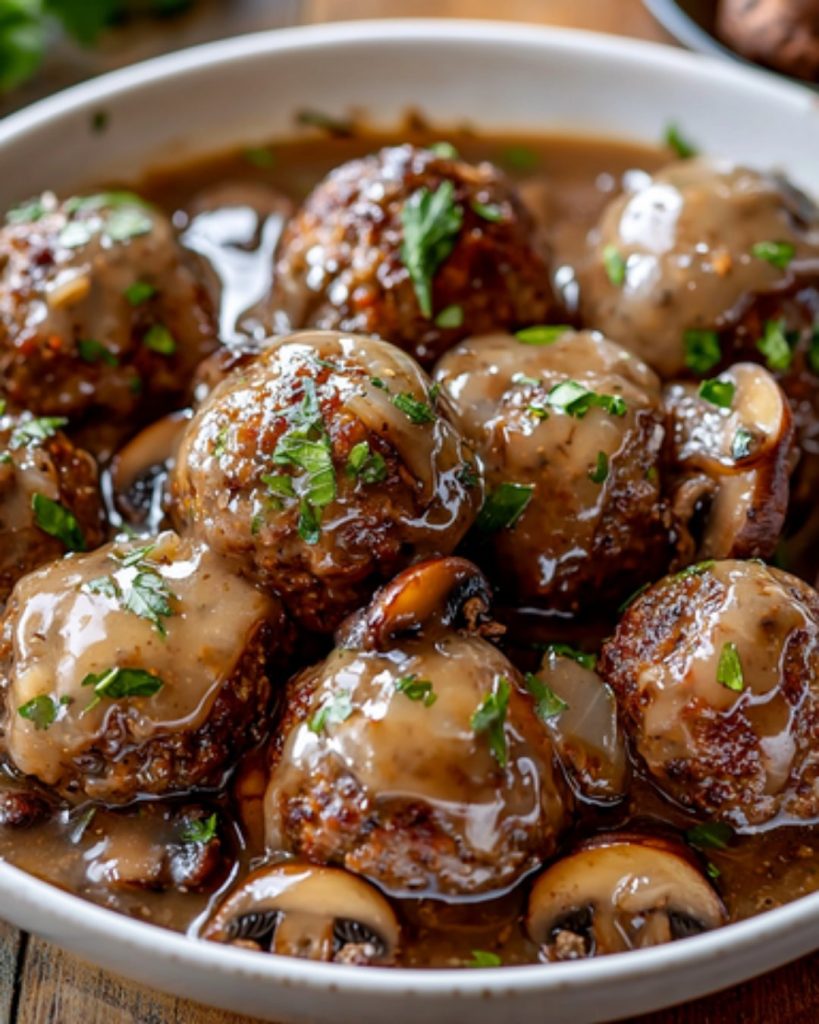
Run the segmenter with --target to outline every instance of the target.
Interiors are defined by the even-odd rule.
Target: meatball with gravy
[[[773,820],[810,820],[819,812],[819,595],[804,581],[758,562],[722,561],[701,563],[657,583],[631,605],[602,651],[598,670],[616,693],[626,729],[656,785],[679,803],[737,828],[762,825]]]
[[[8,213],[6,225],[0,229],[0,373],[10,402],[41,414],[81,417],[95,410],[121,419],[168,404],[184,395],[196,364],[217,346],[215,322],[204,290],[184,264],[169,219],[132,193],[110,192],[58,201],[50,192]]]
[[[446,402],[439,400],[426,375],[407,354],[382,341],[331,332],[304,332],[278,340],[218,385],[203,403],[182,440],[172,481],[174,517],[214,550],[233,559],[249,578],[281,594],[291,614],[312,630],[331,632],[345,615],[366,602],[376,585],[414,561],[453,551],[472,523],[483,499],[480,472],[471,452],[450,422]]]
[[[332,328],[377,335],[405,349],[427,366],[456,341],[471,334],[541,322],[556,315],[557,304],[550,285],[547,248],[532,219],[505,175],[489,163],[472,165],[452,155],[403,144],[342,165],[317,186],[285,229],[277,260],[272,315],[295,327]]]
[[[3,745],[13,767],[71,798],[123,803],[142,795],[167,795],[197,786],[217,785],[240,753],[260,740],[268,728],[272,689],[291,638],[279,603],[232,573],[222,560],[202,546],[167,531],[150,542],[119,540],[94,552],[53,563],[24,577],[13,590],[0,631],[0,675]]]
[[[315,862],[340,865],[368,878],[392,894],[457,897],[506,889],[555,852],[571,803],[554,757],[553,744],[518,671],[485,637],[488,584],[468,561],[450,558],[425,563],[407,570],[377,595],[370,606],[342,630],[336,648],[324,662],[303,672],[291,683],[285,718],[277,736],[264,808],[269,851],[295,853]]]
[[[510,597],[521,602],[576,612],[585,600],[617,602],[642,582],[665,571],[669,555],[669,520],[660,489],[659,461],[664,439],[660,384],[653,372],[630,352],[594,333],[555,328],[534,328],[515,335],[495,335],[470,339],[453,348],[439,363],[434,376],[454,409],[456,424],[484,461],[488,496],[477,525],[476,557],[485,562]]]

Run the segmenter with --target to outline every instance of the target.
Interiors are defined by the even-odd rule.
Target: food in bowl
[[[812,203],[779,176],[610,140],[439,134],[417,119],[385,136],[326,121],[327,135],[273,143],[74,196],[41,196],[10,210],[0,240],[0,356],[4,361],[2,544],[0,856],[95,903],[217,943],[320,960],[372,966],[493,966],[576,960],[682,940],[815,891],[819,787],[817,481],[819,217]]]

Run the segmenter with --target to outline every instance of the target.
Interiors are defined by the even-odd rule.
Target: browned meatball
[[[63,559],[22,578],[12,593],[0,633],[0,685],[3,699],[2,728],[4,750],[14,766],[70,797],[121,803],[145,794],[160,795],[219,782],[241,752],[258,741],[267,730],[274,668],[288,648],[291,636],[278,601],[255,590],[206,548],[166,532],[151,541],[118,541],[89,554]]]
[[[778,817],[811,820],[819,813],[819,595],[803,581],[758,562],[725,561],[700,564],[661,581],[634,602],[603,649],[598,670],[615,690],[628,732],[652,776],[663,791],[682,804],[740,828],[759,825]]]
[[[271,851],[291,851],[317,862],[338,864],[365,876],[390,892],[448,896],[484,893],[506,888],[554,852],[569,810],[563,777],[554,763],[552,742],[517,671],[501,652],[480,635],[479,621],[489,588],[473,567],[459,559],[440,559],[408,570],[379,594],[365,614],[339,637],[339,645],[324,662],[302,673],[291,683],[288,711],[278,735],[265,803],[267,845]]]
[[[289,611],[312,630],[331,631],[342,617],[365,602],[378,583],[415,560],[452,551],[471,525],[481,502],[482,486],[472,455],[447,418],[447,403],[437,401],[428,378],[408,355],[382,341],[330,332],[305,332],[279,340],[217,387],[202,405],[182,441],[172,481],[174,516],[215,550],[234,559],[249,577],[283,595]]]
[[[550,285],[546,247],[514,189],[501,172],[487,162],[476,166],[405,144],[340,166],[315,188],[285,230],[277,259],[273,306],[276,315],[285,315],[293,327],[313,326],[374,334],[404,348],[427,366],[456,341],[471,334],[546,321],[555,314],[556,304]]]
[[[783,179],[733,165],[702,160],[688,160],[669,166],[611,203],[603,214],[587,266],[581,267],[581,310],[584,322],[631,349],[667,379],[687,373],[706,376],[740,356],[764,362],[776,372],[819,371],[819,363],[810,354],[810,338],[789,337],[787,331],[812,327],[817,300],[819,241],[819,213],[812,203]]]
[[[0,554],[0,604],[5,602],[15,582],[26,573],[44,563],[58,558],[68,550],[87,550],[97,547],[104,539],[104,517],[98,482],[97,466],[91,455],[71,443],[59,429],[65,423],[61,419],[36,417],[27,412],[19,416],[0,415],[0,531],[2,535]]]
[[[651,370],[628,352],[594,333],[552,330],[524,332],[520,336],[494,335],[465,341],[441,358],[434,376],[453,405],[456,425],[476,448],[485,466],[488,496],[477,525],[476,557],[487,565],[514,601],[576,611],[589,599],[617,603],[640,583],[665,571],[669,555],[669,518],[660,491],[659,461],[664,435],[659,381]]]
[[[0,232],[0,368],[5,390],[13,403],[40,413],[79,417],[94,410],[106,411],[123,420],[143,408],[152,411],[184,394],[196,364],[216,346],[215,323],[203,289],[185,266],[169,220],[131,193],[113,192],[58,201],[51,193],[10,212]]]

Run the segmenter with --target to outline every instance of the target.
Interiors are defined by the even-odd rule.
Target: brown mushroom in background
[[[744,362],[699,385],[679,383],[668,386],[664,398],[669,417],[667,460],[670,469],[668,486],[674,517],[681,533],[678,543],[678,558],[680,565],[707,559],[771,557],[777,546],[788,510],[789,478],[797,456],[790,404],[773,377],[762,366]]]
[[[316,632],[331,633],[344,617],[367,601],[376,586],[409,564],[454,550],[475,519],[483,494],[480,470],[471,451],[451,422],[448,404],[437,396],[428,377],[408,354],[380,340],[332,332],[308,331],[273,341],[257,358],[223,381],[204,401],[185,432],[171,478],[173,519],[234,563],[253,581],[282,595],[293,618]]]
[[[87,554],[56,561],[17,582],[0,627],[0,680],[4,752],[20,774],[31,775],[75,802],[85,798],[123,804],[143,795],[167,795],[195,787],[219,785],[243,752],[262,740],[270,726],[272,687],[286,672],[293,637],[278,600],[257,591],[203,545],[168,532],[150,539],[120,540]]]
[[[663,573],[670,557],[670,518],[663,498],[660,459],[665,431],[659,381],[651,370],[629,352],[593,332],[575,332],[567,328],[533,327],[514,336],[500,334],[468,339],[449,351],[436,365],[435,378],[452,407],[457,427],[475,448],[483,463],[488,495],[473,532],[472,557],[486,567],[493,581],[502,587],[507,602],[577,613],[594,600],[596,607],[615,606],[640,584]]]
[[[394,912],[385,898],[372,886],[354,874],[339,869],[291,862],[262,868],[252,873],[234,889],[218,907],[203,930],[203,939],[282,955],[336,963],[386,965],[395,961],[400,941],[400,928]]]
[[[720,0],[717,6],[716,31],[726,43],[747,59],[758,62],[795,77],[811,81],[819,79],[819,2],[815,0]]]
[[[648,835],[612,833],[595,837],[547,868],[534,883],[529,899],[526,927],[530,939],[541,947],[541,956],[548,961],[576,960],[654,946],[709,931],[727,923],[727,914],[719,896],[682,846]]]
[[[324,662],[299,674],[290,684],[286,712],[277,734],[265,803],[267,845],[271,854],[294,853],[316,862],[338,864],[369,878],[391,894],[447,898],[503,891],[553,852],[567,819],[570,797],[555,762],[552,742],[518,671],[483,635],[497,630],[487,619],[488,585],[476,568],[455,557],[435,560],[410,568],[375,596],[371,605],[340,630],[337,647]]]
[[[3,414],[5,402],[0,402],[0,532],[3,538],[0,553],[0,606],[6,601],[15,583],[28,572],[71,551],[92,550],[105,539],[104,514],[96,463],[89,453],[74,445],[61,430],[67,424],[63,418]]]
[[[461,338],[474,334],[542,322],[555,317],[559,308],[550,284],[547,245],[505,174],[487,162],[475,165],[434,150],[401,145],[346,163],[332,171],[311,193],[286,228],[278,251],[271,307],[271,331],[284,318],[292,328],[307,327],[329,328],[375,335],[407,350],[426,367]]]
[[[678,803],[741,830],[776,821],[811,821],[819,810],[819,595],[802,580],[756,561],[708,561],[688,568],[655,584],[628,606],[612,638],[603,645],[598,665],[601,676],[614,689],[624,726],[636,752],[659,789]]]

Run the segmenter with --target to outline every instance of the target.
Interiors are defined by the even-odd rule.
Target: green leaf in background
[[[45,13],[53,15],[60,21],[67,32],[83,45],[89,46],[95,43],[103,29],[111,23],[128,5],[122,0],[42,0]]]
[[[41,0],[0,0],[0,92],[11,90],[32,76],[40,65],[45,49],[45,32],[41,9]]]

